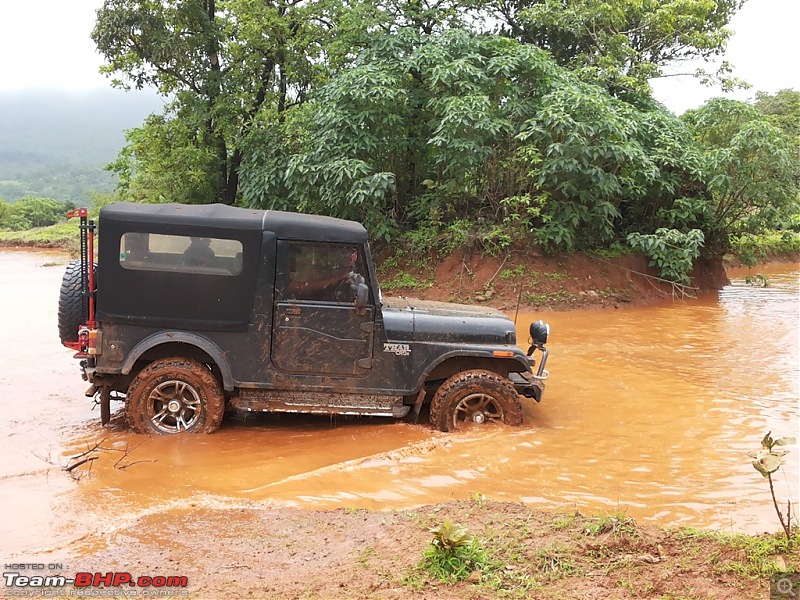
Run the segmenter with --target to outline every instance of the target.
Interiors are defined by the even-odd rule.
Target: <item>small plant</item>
[[[472,498],[473,503],[479,508],[484,508],[486,498],[484,494],[476,491]]]
[[[555,282],[561,281],[565,276],[566,278],[566,273],[560,272],[553,272],[549,273],[545,273],[545,276],[551,280]]]
[[[772,474],[778,471],[782,464],[782,458],[790,451],[777,449],[778,447],[796,444],[796,438],[792,437],[772,438],[771,432],[767,432],[761,443],[762,449],[756,452],[747,452],[748,456],[754,459],[752,465],[764,477],[768,479],[773,502],[778,517],[787,539],[791,539],[791,512],[792,504],[790,499],[787,503],[787,513],[785,519],[777,501],[772,478]]]
[[[536,552],[534,563],[534,567],[539,574],[553,580],[562,578],[570,575],[575,571],[575,567],[570,560],[568,550],[558,547],[547,547]]]
[[[618,511],[618,512],[591,519],[590,523],[585,530],[587,535],[595,536],[606,533],[611,533],[615,538],[622,535],[634,536],[637,535],[636,523],[633,519]]]
[[[401,259],[407,254],[407,251],[401,248],[397,248],[395,252],[392,256],[386,257],[378,267],[378,273],[385,274],[399,267]]]
[[[589,253],[604,259],[611,259],[631,253],[631,248],[625,246],[618,241],[614,241],[610,243],[608,248],[602,248],[593,250]]]
[[[745,284],[755,287],[763,287],[765,288],[769,286],[769,280],[763,274],[759,273],[752,276],[748,274],[745,278]]]
[[[522,264],[513,269],[505,269],[500,273],[499,278],[504,281],[514,278],[520,277],[524,275],[526,269],[526,265]]]
[[[461,581],[467,580],[471,574],[486,569],[489,563],[487,554],[475,537],[467,534],[465,529],[453,524],[449,519],[445,519],[444,523],[429,530],[434,536],[429,546],[424,552],[420,566],[432,576],[439,580],[444,581],[452,580]]]

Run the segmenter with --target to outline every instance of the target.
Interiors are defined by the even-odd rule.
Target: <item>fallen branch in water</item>
[[[121,465],[120,464],[124,459],[141,445],[144,443],[144,440],[137,445],[129,449],[126,445],[123,455],[115,462],[114,467],[115,469],[124,470],[136,464],[149,462],[153,463],[157,462],[157,459],[151,460],[141,460]]]
[[[696,297],[699,288],[669,280],[615,264],[609,261],[597,257],[591,256],[592,259],[622,270],[644,277],[656,290],[665,295],[668,294],[657,287],[652,280],[668,284],[672,287],[672,294],[673,300],[678,294],[682,300],[687,297],[692,298]]]
[[[66,464],[62,465],[58,465],[50,459],[50,454],[46,457],[33,453],[36,457],[53,466],[57,467],[62,471],[70,474],[73,479],[78,480],[91,471],[92,462],[99,458],[99,454],[105,452],[118,452],[123,453],[113,465],[113,469],[124,470],[136,464],[148,462],[157,462],[157,460],[140,460],[122,464],[145,440],[140,442],[131,448],[126,444],[125,449],[105,447],[103,444],[106,440],[106,437],[95,443],[84,451],[69,458]],[[90,466],[84,471],[76,471],[78,468],[87,464]]]

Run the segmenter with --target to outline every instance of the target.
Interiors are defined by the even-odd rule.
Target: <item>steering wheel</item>
[[[336,283],[333,290],[333,294],[336,300],[341,302],[354,300],[356,296],[358,288],[358,284],[364,282],[364,277],[354,271],[350,271],[347,276],[347,277]]]

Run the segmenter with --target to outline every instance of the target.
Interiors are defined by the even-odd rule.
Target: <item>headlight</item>
[[[547,341],[549,333],[549,325],[540,320],[530,324],[530,335],[533,345],[544,345]]]

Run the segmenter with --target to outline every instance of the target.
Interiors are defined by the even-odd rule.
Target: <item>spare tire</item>
[[[88,317],[85,311],[82,292],[81,269],[81,260],[72,260],[68,264],[62,280],[58,304],[58,326],[59,336],[62,343],[78,341],[78,328],[85,323]]]

